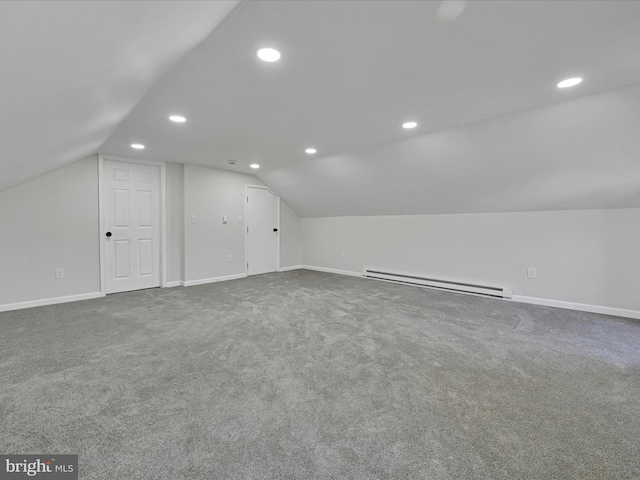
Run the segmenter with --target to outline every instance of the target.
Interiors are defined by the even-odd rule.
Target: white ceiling
[[[425,214],[535,211],[640,207],[640,83],[635,85],[429,134],[349,153],[335,155],[266,173],[262,179],[301,215],[307,217],[322,217],[352,215]]]
[[[0,1],[0,150],[0,191],[98,152],[99,148],[151,87],[180,59],[207,36],[238,2],[234,1],[201,2],[197,1],[166,2],[158,1]]]
[[[19,115],[18,105],[27,106],[18,127],[7,121],[9,149],[2,148],[0,188],[98,151],[105,154],[200,164],[252,174],[249,163],[261,164],[257,175],[303,216],[494,211],[640,206],[638,195],[624,189],[638,175],[639,91],[631,85],[640,82],[640,1],[447,1],[330,1],[297,1],[242,1],[206,39],[196,46],[234,5],[215,2],[166,2],[157,7],[155,2],[80,2],[47,7],[48,12],[0,6],[0,27],[24,24],[25,19],[39,18],[25,34],[18,26],[0,34],[2,56],[12,51],[6,44],[29,46],[2,63],[25,73],[2,88],[13,103],[9,111]],[[256,49],[269,45],[282,51],[282,60],[271,65],[255,59]],[[579,75],[586,80],[574,89],[560,90],[554,86],[561,79]],[[459,17],[446,20],[438,12],[461,5],[467,6]],[[46,18],[53,20],[49,35],[31,39]],[[174,125],[166,117],[175,113],[186,115],[188,122]],[[405,119],[419,122],[419,128],[406,132],[400,126]],[[61,123],[52,115],[64,107],[71,111]],[[308,145],[319,149],[313,158],[303,153]],[[130,149],[133,141],[147,145],[143,152]],[[608,166],[617,173],[602,176]],[[6,21],[2,8],[14,15]],[[129,19],[126,8],[139,15]],[[86,79],[85,71],[98,74]]]

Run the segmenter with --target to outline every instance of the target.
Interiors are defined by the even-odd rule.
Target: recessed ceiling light
[[[135,143],[133,144],[131,144],[131,148],[138,149],[144,149],[145,147],[144,145]]]
[[[444,0],[439,6],[437,11],[437,15],[440,20],[447,21],[451,21],[456,19],[465,11],[467,1],[463,0]]]
[[[558,89],[559,88],[566,88],[570,87],[575,86],[581,83],[583,79],[579,77],[574,77],[576,78],[570,78],[562,81],[557,84]]]
[[[416,127],[417,127],[417,122],[409,121],[411,122],[407,122],[403,123],[402,127],[406,129],[412,129]]]
[[[317,150],[314,148],[308,148],[304,151],[308,154],[313,154],[317,153]]]
[[[186,121],[186,119],[184,116],[176,115],[171,115],[169,118],[171,121],[179,123],[182,123]]]
[[[260,168],[260,165],[258,164],[251,164],[250,167],[254,169],[256,169]]]
[[[282,57],[279,51],[272,48],[263,48],[257,51],[257,56],[262,60],[266,62],[273,62],[277,61]]]

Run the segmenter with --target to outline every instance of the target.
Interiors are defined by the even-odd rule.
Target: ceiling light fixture
[[[309,154],[313,154],[317,153],[317,151],[316,149],[311,147],[312,148],[307,148],[305,151],[305,153]]]
[[[407,122],[403,123],[402,127],[405,129],[412,129],[418,126],[417,122],[411,121],[409,122]]]
[[[260,165],[258,164],[251,164],[250,167],[254,169],[256,169],[260,168]]]
[[[466,7],[466,0],[444,0],[439,6],[437,12],[438,19],[444,21],[452,21],[458,18],[464,11]]]
[[[566,88],[575,86],[581,83],[583,79],[579,77],[574,77],[576,78],[570,78],[562,81],[557,84],[558,89],[559,88]]]
[[[182,123],[186,121],[186,119],[184,116],[176,115],[172,115],[168,118],[172,121],[178,123]]]
[[[141,144],[133,143],[135,144],[131,144],[131,148],[136,149],[140,149],[140,150],[145,148],[145,146]]]
[[[257,56],[262,60],[266,62],[273,62],[277,61],[282,57],[279,51],[272,48],[263,48],[257,51]]]

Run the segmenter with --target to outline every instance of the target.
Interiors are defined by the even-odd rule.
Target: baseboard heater
[[[511,287],[500,287],[474,284],[440,279],[430,278],[415,275],[403,274],[371,269],[367,269],[362,270],[363,277],[403,284],[432,288],[442,290],[481,296],[504,299],[511,299],[512,291]]]

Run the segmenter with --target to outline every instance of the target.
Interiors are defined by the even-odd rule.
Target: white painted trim
[[[165,288],[171,288],[180,286],[184,286],[184,281],[179,280],[177,281],[170,281],[166,283]]]
[[[280,225],[281,221],[281,201],[280,197],[271,192],[276,196],[277,200],[277,230],[278,228],[277,237],[277,260],[276,264],[278,267],[276,271],[280,270],[279,269],[280,264],[281,240],[281,229]]]
[[[105,238],[104,217],[103,213],[104,209],[103,190],[104,166],[104,159],[102,155],[98,154],[98,182],[99,222],[99,258],[100,292],[102,296],[106,296],[106,257],[105,259],[106,252],[104,238]]]
[[[249,186],[247,183],[245,186],[244,215],[244,225],[245,223],[244,232],[245,259],[244,266],[245,275],[248,276],[248,190]]]
[[[245,223],[245,272],[248,277],[248,194],[249,188],[256,188],[269,191],[277,200],[277,226],[278,231],[277,244],[277,261],[276,265],[280,266],[280,250],[281,246],[280,241],[281,237],[280,218],[280,204],[281,200],[279,196],[272,190],[268,186],[264,185],[245,184],[245,217],[244,215]],[[279,268],[275,271],[280,271]]]
[[[513,295],[512,300],[517,302],[554,307],[573,310],[609,315],[636,319],[640,319],[640,311],[595,305],[570,302],[565,301],[517,295]]]
[[[92,293],[82,294],[36,300],[0,305],[0,312],[36,307],[79,301],[104,297],[104,295],[100,292],[94,292]]]
[[[238,274],[209,278],[194,280],[185,281],[183,286],[187,287],[218,282],[239,279],[247,277],[246,273],[241,273],[243,274]]]
[[[299,268],[309,270],[322,272],[327,273],[332,273],[337,274],[357,277],[362,278],[362,273],[360,272],[349,271],[336,269],[321,267],[303,265]]]
[[[167,217],[168,213],[167,196],[166,162],[158,162],[160,169],[160,192],[161,196],[160,201],[160,224],[161,245],[160,272],[160,287],[166,287],[168,275],[168,234],[167,229],[168,221]]]
[[[278,272],[284,272],[296,270],[306,268],[301,265],[294,265],[296,266],[292,266],[282,267],[278,269]]]
[[[517,295],[512,295],[511,301],[546,306],[568,309],[572,310],[616,316],[636,319],[640,319],[640,311],[595,305],[577,303],[564,301]],[[360,272],[347,271],[329,268],[304,265],[293,267],[285,267],[289,269],[297,269],[297,268],[309,270],[364,278]],[[508,301],[508,299],[500,299],[496,298],[496,300]],[[462,292],[452,292],[450,293],[464,293]]]
[[[105,243],[104,212],[104,192],[103,188],[104,164],[104,160],[111,161],[155,166],[159,167],[160,179],[160,239],[161,243],[160,256],[160,287],[167,287],[168,263],[168,247],[167,216],[168,212],[167,201],[166,162],[140,159],[134,159],[109,155],[98,154],[99,228],[99,245],[100,287],[102,296],[106,296],[106,276]]]
[[[108,154],[97,154],[105,160],[120,162],[127,163],[132,163],[145,165],[156,166],[166,165],[166,163],[161,161],[141,159],[126,157],[116,156]]]

